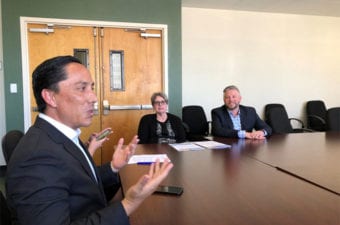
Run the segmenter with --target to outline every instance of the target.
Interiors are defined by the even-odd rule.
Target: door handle
[[[118,110],[139,110],[141,109],[141,105],[110,105],[110,109],[111,111]]]
[[[136,105],[110,105],[110,111],[121,110],[148,110],[153,109],[152,105],[147,105],[143,104],[139,105],[140,104]]]
[[[143,104],[145,105],[141,105],[141,109],[144,110],[149,110],[153,109],[153,106],[148,104],[149,105]]]
[[[152,105],[144,104],[126,105],[110,105],[108,100],[104,100],[103,103],[103,107],[104,115],[106,115],[110,112],[108,111],[126,110],[149,110],[153,108]]]

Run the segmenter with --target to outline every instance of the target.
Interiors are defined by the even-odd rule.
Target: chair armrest
[[[290,123],[292,121],[296,121],[300,124],[301,128],[304,128],[305,127],[303,121],[297,118],[289,118]]]
[[[299,130],[303,131],[304,132],[314,132],[316,131],[308,128],[300,128]]]
[[[294,133],[298,133],[309,132],[316,132],[314,130],[306,128],[295,128],[293,129]]]
[[[208,123],[208,132],[207,136],[210,136],[211,135],[212,125],[212,121],[207,121]]]
[[[189,125],[184,122],[182,122],[182,124],[186,133],[188,134],[190,131],[190,127],[188,126]]]
[[[293,128],[294,132],[299,132],[297,133],[304,132],[314,132],[314,130],[307,128],[305,128],[303,121],[299,119],[295,118],[289,118],[290,121],[298,121],[296,122],[300,123],[301,127],[299,128]]]
[[[308,119],[313,119],[311,118],[319,120],[319,122],[323,123],[321,124],[326,124],[326,121],[322,118],[316,115],[308,115]]]

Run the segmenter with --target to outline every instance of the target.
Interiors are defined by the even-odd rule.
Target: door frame
[[[1,8],[2,10],[1,1],[1,0],[0,1],[0,89],[1,87],[0,94],[0,104],[1,108],[0,113],[0,137],[2,137],[5,135],[6,131],[6,114],[5,95],[5,85],[4,80],[3,61],[3,51],[2,32],[2,13]],[[3,154],[2,147],[0,147],[1,148],[0,157],[0,166],[5,165],[6,165],[6,163]]]
[[[31,125],[31,111],[30,94],[31,84],[29,80],[30,73],[29,75],[28,41],[28,29],[27,25],[30,23],[45,24],[55,24],[79,26],[87,26],[91,27],[95,26],[102,27],[127,28],[144,29],[153,29],[162,31],[162,60],[163,64],[162,69],[164,93],[168,94],[168,28],[166,24],[156,24],[134,23],[120,22],[100,21],[84,20],[62,19],[48,18],[26,17],[20,17],[20,27],[21,45],[22,67],[23,96],[24,122],[24,128],[26,132]]]

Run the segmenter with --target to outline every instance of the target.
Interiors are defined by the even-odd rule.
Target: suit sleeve
[[[242,128],[248,132],[252,132],[254,129],[257,130],[264,130],[267,132],[267,136],[271,135],[272,131],[272,129],[260,118],[255,109],[256,108],[250,107],[240,106],[241,114],[241,118]]]
[[[141,144],[145,144],[149,142],[149,136],[150,136],[149,132],[150,122],[147,118],[146,116],[143,116],[140,121],[139,124],[138,129],[138,133],[139,143]]]
[[[258,116],[257,112],[256,115],[255,131],[256,130],[265,130],[267,132],[267,136],[270,136],[272,133],[272,128]]]
[[[42,224],[55,225],[107,225],[116,225],[121,224],[128,225],[129,221],[124,209],[120,202],[107,206],[101,197],[97,184],[95,182],[89,183],[88,174],[76,172],[83,170],[81,167],[72,168],[60,158],[50,153],[41,154],[37,153],[16,165],[15,159],[11,162],[14,166],[10,166],[6,186],[9,205],[19,224],[32,225]],[[72,187],[77,187],[76,190]]]

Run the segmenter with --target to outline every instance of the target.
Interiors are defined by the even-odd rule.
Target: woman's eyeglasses
[[[158,106],[166,104],[166,101],[156,101],[155,100],[154,105],[160,105]]]

